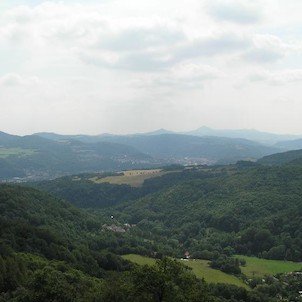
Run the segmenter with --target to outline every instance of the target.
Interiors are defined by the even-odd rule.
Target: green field
[[[248,289],[250,288],[241,280],[235,276],[226,274],[218,270],[213,269],[208,266],[209,261],[205,260],[195,260],[185,261],[179,260],[188,267],[192,268],[192,272],[199,278],[204,278],[207,282],[212,283],[224,283],[231,284]],[[155,263],[155,259],[138,255],[130,254],[128,255],[122,255],[123,258],[138,264],[141,265],[147,264],[148,265],[152,265]]]
[[[242,273],[244,274],[248,277],[263,277],[267,275],[274,275],[278,273],[282,273],[300,270],[302,269],[302,263],[297,263],[288,261],[272,260],[261,259],[256,257],[250,257],[246,256],[236,255],[235,257],[246,260],[246,266],[242,267],[241,268]]]
[[[35,152],[34,150],[30,149],[15,148],[1,148],[0,146],[0,158],[6,158],[10,156],[13,156],[24,157],[33,155]]]
[[[88,180],[90,180],[96,183],[104,183],[119,184],[117,185],[123,184],[127,184],[134,187],[141,187],[146,179],[162,176],[168,172],[164,172],[160,169],[151,169],[149,170],[135,170],[123,171],[117,172],[121,174],[121,175],[114,176],[110,176],[103,178],[93,177]]]
[[[207,282],[212,283],[224,283],[231,284],[248,289],[250,288],[240,279],[232,275],[227,274],[218,270],[210,268],[209,265],[209,261],[205,260],[199,260],[195,259],[197,260],[184,261],[182,262],[186,265],[192,268],[193,273],[199,278],[204,278]]]
[[[246,260],[246,266],[242,267],[241,268],[242,273],[248,277],[263,277],[269,275],[276,275],[274,274],[302,270],[302,263],[296,263],[288,261],[271,260],[261,259],[260,258],[237,255],[235,257]],[[193,273],[199,278],[204,278],[207,282],[212,283],[222,283],[233,284],[248,289],[248,287],[243,281],[236,277],[211,268],[209,266],[209,260],[200,260],[196,259],[196,260],[185,261],[179,260],[184,264],[192,269]],[[124,258],[140,265],[148,264],[146,265],[151,265],[155,264],[155,259],[143,256],[131,254],[121,256]]]
[[[126,254],[128,255],[123,255],[122,258],[138,264],[141,265],[154,265],[156,261],[156,259],[139,255],[133,254]]]

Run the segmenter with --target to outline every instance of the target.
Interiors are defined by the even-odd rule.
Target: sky
[[[217,129],[255,129],[275,133],[302,134],[302,35],[302,0],[82,0],[75,1],[0,0],[0,131],[21,135],[44,131],[65,134],[97,134],[104,133],[123,134],[147,132],[162,128],[174,131],[186,131],[205,126]]]

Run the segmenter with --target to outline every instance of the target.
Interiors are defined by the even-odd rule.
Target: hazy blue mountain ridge
[[[85,143],[74,140],[52,140],[34,135],[26,136],[11,136],[2,134],[0,138],[0,179],[9,179],[13,177],[22,177],[26,176],[30,179],[52,178],[62,175],[87,172],[110,171],[115,170],[136,168],[144,166],[149,167],[155,164],[149,156],[144,154],[132,147],[110,142]]]
[[[277,143],[281,141],[296,139],[300,137],[301,139],[301,135],[279,134],[271,133],[260,131],[253,129],[212,129],[204,126],[195,130],[184,133],[186,134],[200,136],[214,136],[223,137],[240,138],[244,138],[250,140],[259,142],[265,144],[272,145]]]
[[[162,135],[144,136],[118,136],[102,137],[104,141],[116,142],[129,145],[155,158],[181,158],[186,157],[207,159],[211,161],[215,161],[225,159],[230,159],[230,161],[235,161],[241,159],[254,158],[259,158],[265,155],[274,153],[278,151],[277,148],[265,146],[261,144],[244,139],[240,139],[220,137],[203,137],[175,134],[160,134]]]
[[[32,135],[22,136],[10,135],[6,133],[0,132],[0,179],[10,179],[14,177],[27,177],[37,179],[46,179],[64,175],[89,172],[116,171],[137,168],[147,168],[175,163],[188,165],[197,164],[223,164],[234,163],[239,160],[255,160],[284,150],[284,148],[266,145],[243,138],[239,138],[212,136],[201,136],[172,133],[164,129],[144,134],[124,135],[114,135],[106,134],[94,136],[86,135],[62,135],[54,133],[39,133]],[[200,128],[208,131],[210,129]]]
[[[292,140],[282,141],[275,144],[276,147],[288,150],[295,150],[302,149],[302,139],[296,139]]]
[[[295,165],[301,165],[302,163],[302,150],[293,150],[291,151],[290,151],[279,153],[274,154],[266,156],[258,160],[258,162],[262,164],[275,165],[282,165],[286,164]]]

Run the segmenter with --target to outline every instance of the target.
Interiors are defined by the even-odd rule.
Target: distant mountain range
[[[285,152],[279,153],[274,154],[266,156],[258,160],[259,163],[269,165],[302,165],[302,151],[301,149],[299,150],[293,150]]]
[[[0,133],[0,179],[10,179],[14,177],[30,179],[35,179],[52,178],[58,176],[82,172],[90,172],[119,170],[153,166],[157,164],[153,159],[130,146],[108,142],[86,143],[76,140],[66,138],[59,140],[46,139],[37,135],[24,136],[24,137],[8,135],[4,133]]]
[[[22,180],[53,178],[59,176],[80,173],[115,171],[126,169],[147,168],[177,163],[185,165],[202,164],[224,164],[233,163],[239,160],[250,160],[254,161],[264,156],[289,150],[290,142],[287,136],[265,133],[254,130],[215,130],[203,127],[199,129],[185,134],[175,133],[162,129],[144,134],[120,135],[103,134],[94,136],[84,135],[62,135],[54,133],[38,133],[26,136],[18,136],[0,132],[0,179],[4,180],[18,178]],[[272,142],[278,138],[286,140],[273,145]],[[245,138],[249,135],[259,139],[254,141]],[[267,144],[259,143],[261,137],[266,139]],[[239,135],[243,137],[226,137]]]
[[[254,129],[237,129],[233,130],[219,129],[212,129],[205,126],[192,131],[186,132],[186,134],[200,136],[215,136],[224,137],[239,138],[243,138],[254,141],[269,145],[272,145],[281,141],[299,139],[297,138],[302,138],[302,135],[297,135],[277,134],[259,131]]]
[[[261,143],[265,145],[269,145],[280,144],[279,148],[284,148],[280,142],[286,141],[290,144],[291,141],[296,140],[301,142],[301,149],[302,147],[302,135],[278,134],[260,131],[253,129],[236,129],[232,130],[228,129],[214,129],[204,126],[195,130],[183,132],[175,132],[164,129],[159,129],[151,132],[143,133],[138,133],[127,135],[123,135],[123,137],[142,136],[150,136],[166,134],[178,134],[203,137],[209,136],[214,137],[241,138],[254,141]],[[59,139],[63,137],[67,137],[72,139],[79,140],[86,142],[96,142],[103,139],[105,137],[115,137],[120,135],[107,134],[107,133],[93,136],[89,135],[60,135],[53,133],[43,132],[41,133],[36,133],[37,135],[42,136],[46,138],[53,139]]]
[[[295,150],[302,149],[302,139],[293,139],[295,140],[283,141],[276,143],[276,146],[283,149],[291,150]]]
[[[145,135],[123,136],[113,136],[101,137],[102,141],[129,145],[153,158],[170,160],[181,163],[194,163],[194,161],[201,163],[214,163],[223,160],[227,162],[233,162],[242,159],[253,159],[261,157],[265,155],[275,153],[278,149],[244,139],[216,137],[202,137],[179,134],[161,134],[159,135]]]
[[[94,136],[76,135],[59,135],[52,133],[37,133],[36,135],[53,140],[60,141],[68,139],[77,140],[86,143],[107,142],[130,146],[151,157],[158,160],[164,160],[170,162],[186,164],[202,163],[207,164],[212,164],[218,161],[223,162],[234,162],[243,159],[256,159],[266,155],[278,152],[280,149],[273,146],[268,146],[243,138],[237,138],[209,136],[196,136],[185,134],[172,133],[163,129],[157,131],[144,134],[122,135],[124,136],[107,134]]]

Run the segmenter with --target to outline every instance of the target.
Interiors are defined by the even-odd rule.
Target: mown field
[[[242,273],[249,277],[263,277],[267,275],[274,275],[278,273],[282,273],[296,271],[302,269],[302,263],[288,261],[272,260],[262,259],[255,257],[251,257],[238,255],[235,257],[243,259],[246,261],[246,265],[241,268]]]
[[[1,148],[0,146],[0,158],[6,158],[10,156],[17,156],[21,157],[33,155],[35,151],[31,149],[13,148]]]
[[[191,268],[193,273],[199,278],[204,278],[207,282],[212,283],[224,283],[231,284],[248,289],[250,288],[241,280],[235,276],[226,274],[218,270],[213,269],[208,266],[209,261],[205,260],[193,260],[187,261],[179,260],[184,264]],[[130,254],[122,256],[123,258],[138,264],[141,265],[147,264],[148,265],[153,265],[156,260],[152,258],[142,256],[138,255]]]
[[[114,176],[110,176],[103,178],[94,177],[90,178],[90,180],[96,183],[100,183],[123,184],[127,184],[134,187],[141,187],[146,179],[161,176],[167,173],[168,172],[165,172],[160,169],[151,169],[149,170],[131,170],[116,172],[122,174],[120,175]]]

